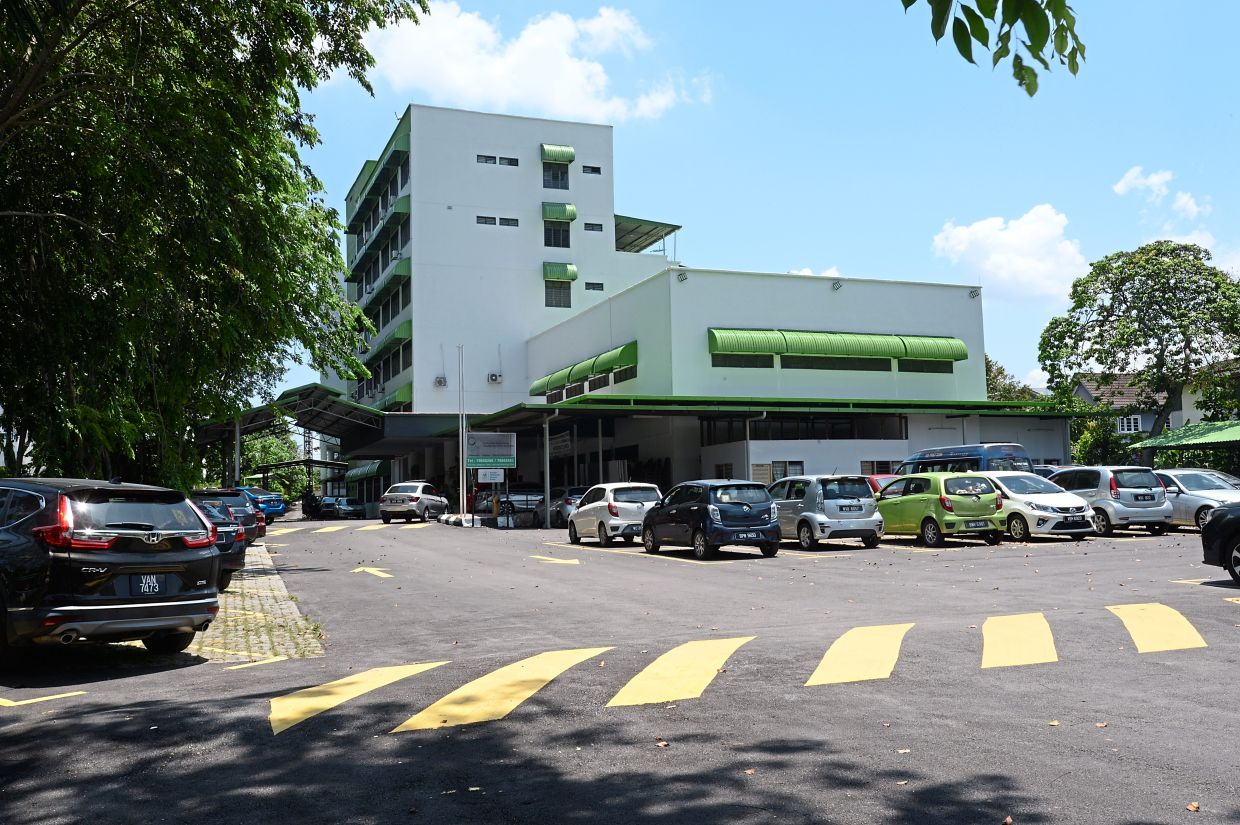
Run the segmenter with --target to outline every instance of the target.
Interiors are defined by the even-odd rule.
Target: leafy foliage
[[[186,485],[201,474],[191,432],[196,422],[228,416],[271,390],[285,364],[305,349],[311,365],[351,375],[367,374],[355,355],[365,319],[342,295],[337,214],[320,198],[321,185],[298,153],[319,140],[310,115],[302,110],[299,95],[339,69],[363,84],[372,59],[361,41],[365,30],[427,12],[425,0],[6,0],[0,28],[0,400],[6,433],[32,446],[31,462],[42,471]]]
[[[1018,85],[1032,98],[1038,91],[1038,74],[1029,61],[1036,62],[1049,72],[1053,60],[1066,67],[1075,76],[1086,56],[1086,47],[1077,36],[1075,13],[1065,0],[924,0],[931,10],[931,30],[936,43],[944,37],[950,20],[953,41],[960,55],[970,63],[974,63],[974,43],[991,53],[992,68],[1011,56],[1012,73]],[[901,0],[906,11],[920,0]],[[1025,36],[1012,41],[1018,26]]]
[[[1040,397],[1038,393],[1011,373],[987,354],[985,358],[987,393],[987,399],[994,401],[1020,401],[1035,400]]]
[[[243,478],[257,473],[259,466],[298,460],[303,457],[297,444],[290,423],[282,418],[277,426],[268,431],[243,436],[241,446],[241,474]],[[297,500],[307,488],[308,482],[305,470],[301,466],[274,471],[270,476],[270,490],[283,493],[287,500]],[[232,473],[233,450],[231,442],[223,442],[206,454],[205,461],[206,477],[214,482],[228,483]]]

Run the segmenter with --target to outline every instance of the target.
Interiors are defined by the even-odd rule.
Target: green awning
[[[543,279],[553,281],[575,281],[578,275],[576,265],[569,263],[543,262]]]
[[[1172,430],[1166,430],[1158,436],[1130,445],[1134,449],[1154,448],[1205,447],[1225,447],[1240,446],[1240,421],[1229,420],[1186,425]]]
[[[380,459],[363,462],[347,470],[345,474],[345,481],[350,482],[372,477],[380,476],[388,474],[390,465],[389,461]]]
[[[380,410],[385,410],[393,406],[412,402],[412,383],[407,383],[397,389],[393,392],[386,395],[377,405]]]
[[[547,391],[547,386],[549,382],[550,376],[544,376],[534,382],[529,389],[529,395],[534,396],[538,396],[545,395]]]
[[[709,351],[713,354],[737,354],[804,355],[898,359],[905,358],[960,361],[969,358],[967,347],[960,339],[948,337],[916,336],[882,334],[776,330],[733,329],[711,328],[708,332]]]
[[[571,367],[566,367],[553,373],[546,377],[546,385],[545,390],[549,392],[561,389],[567,385]]]
[[[371,346],[370,350],[363,359],[363,363],[368,363],[389,352],[393,349],[400,346],[405,342],[410,340],[412,336],[412,323],[409,319],[400,323],[388,333]]]
[[[543,219],[546,220],[570,222],[576,220],[577,216],[577,210],[574,204],[562,203],[542,202]]]
[[[570,146],[541,143],[541,158],[543,162],[561,163],[566,164],[572,163],[575,159],[575,149]]]
[[[570,384],[579,382],[584,380],[595,374],[594,367],[598,357],[592,357],[573,366],[570,371],[568,380]]]
[[[638,345],[635,340],[626,344],[608,351],[598,356],[595,360],[594,368],[597,374],[609,373],[626,366],[636,366],[638,362]]]

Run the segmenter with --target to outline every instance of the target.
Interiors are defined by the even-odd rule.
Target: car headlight
[[[1052,513],[1056,512],[1054,507],[1034,502],[1025,502],[1025,506],[1027,506],[1035,511],[1042,512]]]
[[[717,523],[721,523],[721,515],[718,507],[714,505],[708,505],[708,513],[711,520]]]

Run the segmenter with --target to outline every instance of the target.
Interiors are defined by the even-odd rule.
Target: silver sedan
[[[1229,484],[1213,471],[1193,468],[1159,470],[1155,473],[1166,487],[1168,500],[1173,506],[1172,523],[1178,526],[1194,526],[1199,528],[1207,521],[1214,507],[1227,503],[1240,502],[1240,490]]]

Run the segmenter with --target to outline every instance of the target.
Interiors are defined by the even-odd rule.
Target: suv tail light
[[[183,536],[182,538],[184,545],[187,549],[197,549],[214,546],[218,539],[218,529],[215,524],[211,522],[197,505],[193,501],[187,500],[186,502],[195,512],[199,517],[206,528],[208,527],[205,538],[193,538],[189,536]]]
[[[115,536],[104,539],[78,537],[74,535],[74,523],[71,500],[62,494],[58,496],[57,511],[57,523],[53,525],[33,528],[32,533],[54,547],[86,549],[110,549],[116,541]]]
[[[608,511],[611,516],[616,517],[620,515],[617,507],[614,502],[608,502]]]
[[[996,490],[996,494],[995,507],[997,512],[1003,509],[1004,502],[1004,498],[1002,492]]]
[[[954,506],[950,498],[945,495],[941,495],[939,499],[941,505],[943,509],[949,512],[954,512]]]
[[[244,527],[240,527],[234,538],[235,541],[241,541],[246,540],[247,536],[246,532]]]
[[[265,514],[260,512],[255,514],[256,516],[256,526],[266,526],[266,519]]]
[[[1114,476],[1111,476],[1109,484],[1110,494],[1111,498],[1116,500],[1120,499],[1120,494],[1117,483]]]

